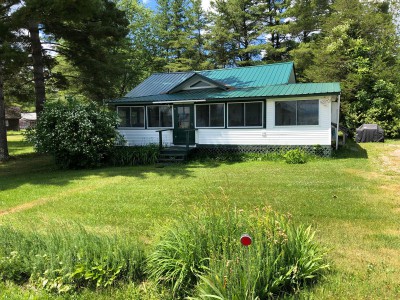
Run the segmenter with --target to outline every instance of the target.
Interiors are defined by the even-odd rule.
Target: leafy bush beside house
[[[115,141],[119,135],[115,129],[117,125],[117,114],[99,106],[92,102],[86,103],[81,103],[71,98],[66,101],[59,101],[51,103],[46,103],[43,111],[38,119],[36,128],[28,130],[27,135],[27,139],[33,142],[37,152],[48,153],[54,156],[56,164],[63,168],[81,168],[94,167],[103,164],[106,158],[111,152],[114,147]]]

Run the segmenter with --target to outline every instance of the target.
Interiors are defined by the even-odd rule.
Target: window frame
[[[131,123],[131,108],[143,108],[143,119],[144,117],[143,123],[143,127],[133,126],[119,126],[118,124],[118,128],[129,129],[145,129],[147,119],[145,110],[146,112],[145,106],[117,106],[117,114],[119,118],[119,114],[118,112],[119,108],[129,108],[130,110],[130,114],[129,119]]]
[[[274,127],[280,127],[278,128],[284,127],[311,126],[320,126],[320,103],[319,99],[303,99],[301,100],[275,100],[274,103]],[[276,114],[277,113],[276,108],[276,104],[279,102],[296,102],[296,124],[292,125],[277,125],[277,121]],[[318,124],[298,124],[298,102],[304,102],[307,101],[316,101],[318,105],[318,109],[317,116]]]
[[[195,121],[195,128],[206,129],[219,128],[217,129],[225,128],[226,122],[226,104],[224,103],[205,103],[203,104],[195,104],[195,111],[194,115]],[[209,107],[208,112],[209,118],[209,122],[207,123],[211,124],[210,123],[211,118],[210,105],[223,105],[223,126],[197,126],[197,106],[205,106],[207,105]]]
[[[156,105],[147,105],[146,108],[146,128],[151,129],[173,129],[174,127],[174,112],[173,105],[158,105],[154,104]],[[163,127],[164,126],[158,126],[154,127],[155,126],[149,126],[149,122],[148,109],[151,107],[169,107],[171,110],[171,126],[167,126]],[[160,125],[160,119],[161,121],[160,115],[160,111],[159,109],[158,120],[159,125]]]
[[[237,128],[235,129],[242,128],[264,128],[264,126],[265,120],[264,122],[265,116],[264,118],[265,101],[249,101],[245,102],[233,102],[227,103],[227,108],[226,112],[227,124],[226,122],[227,128]],[[251,103],[261,103],[262,108],[261,111],[261,125],[253,126],[246,126],[246,104],[250,104]],[[244,125],[242,126],[230,126],[229,123],[229,106],[232,104],[244,104],[243,116],[244,120]]]

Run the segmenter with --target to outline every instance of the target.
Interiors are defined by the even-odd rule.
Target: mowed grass
[[[398,273],[400,266],[400,141],[388,141],[384,144],[350,144],[334,158],[313,160],[304,165],[290,165],[283,162],[195,163],[158,168],[154,166],[114,168],[68,171],[56,169],[50,157],[35,155],[20,155],[33,151],[29,146],[21,147],[21,135],[15,134],[10,137],[10,151],[14,158],[6,163],[0,164],[0,224],[7,224],[22,230],[45,231],[50,228],[77,223],[92,232],[100,234],[128,236],[150,248],[161,226],[178,215],[188,213],[194,208],[216,203],[221,206],[234,205],[240,209],[251,210],[258,206],[269,206],[281,213],[290,213],[297,223],[311,224],[317,232],[316,239],[330,250],[329,259],[334,267],[322,282],[303,293],[301,297],[308,299],[400,299],[400,277]],[[89,298],[152,299],[163,299],[144,284],[140,287],[131,285],[98,293],[85,291],[78,297]],[[54,297],[7,284],[0,285],[0,296],[17,299],[31,296],[42,297]]]

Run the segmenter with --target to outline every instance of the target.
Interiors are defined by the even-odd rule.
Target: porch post
[[[159,148],[161,151],[162,147],[162,130],[160,130],[158,131],[159,135]]]
[[[189,151],[189,130],[186,130],[186,151]]]

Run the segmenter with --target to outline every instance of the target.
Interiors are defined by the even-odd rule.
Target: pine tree
[[[110,0],[95,0],[81,1],[65,0],[61,1],[43,0],[27,0],[19,1],[19,5],[12,15],[13,21],[22,29],[27,29],[29,33],[26,37],[31,49],[36,99],[36,112],[40,113],[46,98],[46,75],[51,75],[51,68],[54,63],[54,58],[47,53],[56,52],[62,53],[71,64],[79,70],[85,93],[94,100],[100,101],[108,96],[115,95],[112,88],[113,80],[120,72],[122,66],[117,51],[127,32],[127,22],[123,12],[117,9],[114,3]],[[54,45],[49,49],[43,49],[43,43]]]
[[[200,0],[158,0],[158,10],[156,15],[157,27],[157,35],[160,42],[160,59],[164,65],[164,70],[169,71],[186,71],[201,68],[206,58],[204,52],[203,39],[202,34],[205,23]]]

